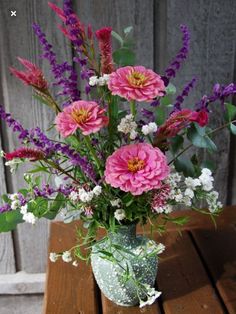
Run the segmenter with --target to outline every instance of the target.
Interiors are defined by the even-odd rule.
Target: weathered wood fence
[[[214,82],[225,83],[233,82],[234,77],[235,61],[236,1],[232,0],[99,0],[74,0],[74,8],[84,23],[91,23],[95,31],[99,27],[111,25],[116,32],[121,32],[126,26],[133,25],[135,30],[136,47],[139,63],[152,68],[161,73],[180,47],[181,43],[181,34],[178,26],[183,23],[188,25],[191,31],[192,38],[189,58],[182,68],[174,82],[179,90],[195,75],[199,78],[198,85],[189,98],[187,105],[192,105],[204,94],[210,94]],[[47,0],[0,0],[0,103],[27,127],[38,126],[45,130],[53,120],[53,115],[47,108],[40,105],[32,97],[30,88],[23,88],[22,84],[9,74],[8,66],[17,65],[16,56],[20,56],[37,63],[50,78],[48,64],[38,57],[41,51],[37,39],[34,35],[31,26],[34,21],[40,23],[50,42],[52,42],[59,61],[72,60],[72,50],[65,39],[56,26],[59,22],[55,15],[47,6]],[[34,227],[27,224],[19,226],[16,232],[0,235],[0,314],[40,313],[42,296],[33,294],[42,294],[47,251],[48,224],[43,220]],[[236,185],[236,177],[235,142],[225,130],[215,138],[220,150],[213,157],[218,166],[215,175],[218,190],[224,203],[236,203],[236,196],[234,192]],[[20,173],[13,177],[9,173],[0,159],[0,193],[16,191],[23,184]],[[18,146],[17,141],[3,123],[1,126],[0,149],[10,150]],[[216,113],[213,124],[220,124],[223,116],[217,104],[213,109]],[[11,16],[11,10],[16,11],[16,16]],[[57,4],[61,4],[62,0],[57,1],[51,0]]]

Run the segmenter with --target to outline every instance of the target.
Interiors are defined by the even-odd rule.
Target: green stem
[[[99,159],[96,154],[96,152],[93,147],[89,136],[84,136],[84,139],[87,146],[93,157],[96,164],[98,168],[98,170],[100,177],[103,177],[103,174],[101,169],[102,167],[102,165]]]
[[[207,136],[211,135],[223,129],[228,126],[232,123],[235,123],[236,121],[236,120],[233,120],[229,122],[211,131],[204,135],[204,137]],[[176,157],[171,160],[168,164],[169,165],[176,161],[180,156],[190,148],[194,145],[192,143],[190,144],[186,147],[178,154],[177,155]]]
[[[135,100],[131,100],[130,103],[130,110],[131,114],[135,117],[136,115],[136,111]]]

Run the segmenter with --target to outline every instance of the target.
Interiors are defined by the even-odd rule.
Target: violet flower
[[[58,64],[56,60],[56,55],[52,49],[52,45],[48,43],[46,36],[42,31],[39,25],[33,24],[34,31],[37,36],[42,47],[43,51],[42,57],[48,60],[51,67],[51,70],[56,80],[55,85],[61,86],[62,90],[59,95],[69,96],[72,102],[80,99],[80,92],[77,86],[77,81],[78,77],[76,72],[72,65],[68,64],[68,62],[63,62],[62,64]],[[66,78],[65,73],[69,73]]]
[[[179,51],[176,56],[172,61],[171,63],[165,71],[165,76],[164,78],[165,86],[167,86],[169,82],[170,78],[175,77],[176,75],[177,69],[178,71],[180,67],[182,62],[187,58],[187,55],[189,51],[190,34],[188,29],[186,25],[180,25],[180,30],[182,31],[183,35],[182,42],[183,40],[183,45],[181,49]]]
[[[214,85],[213,90],[213,94],[209,96],[205,95],[201,98],[201,99],[195,106],[197,110],[203,110],[201,109],[208,110],[208,105],[218,100],[219,100],[223,108],[224,108],[224,103],[226,98],[234,95],[235,93],[236,95],[236,85],[235,83],[231,83],[228,85],[227,86],[221,85],[217,83],[217,84]]]
[[[8,204],[4,204],[3,206],[0,206],[0,213],[2,213],[6,212],[11,211],[11,207],[10,204],[6,203]]]
[[[194,78],[192,80],[185,85],[183,90],[181,94],[176,97],[176,100],[174,104],[174,111],[179,110],[177,111],[181,110],[181,106],[184,100],[184,98],[188,96],[189,94],[189,93],[194,86],[197,80],[194,76]]]

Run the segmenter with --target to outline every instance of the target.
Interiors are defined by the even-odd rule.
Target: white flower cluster
[[[141,308],[147,305],[150,305],[154,303],[156,299],[160,296],[162,292],[156,291],[154,287],[153,289],[150,285],[146,284],[144,286],[146,291],[145,291],[147,295],[147,300],[145,301],[141,300],[140,303],[139,307]]]
[[[28,223],[35,224],[38,218],[31,212],[28,212],[28,205],[26,204],[22,206],[21,206],[19,198],[19,195],[16,193],[8,195],[9,199],[12,201],[11,204],[11,209],[13,210],[17,210],[15,209],[20,208],[20,212],[23,216],[23,220]]]
[[[223,207],[223,204],[220,202],[218,200],[219,193],[216,191],[211,191],[207,196],[206,200],[208,205],[208,208],[211,213],[215,213],[216,212]]]
[[[102,187],[98,185],[94,187],[93,190],[89,191],[87,191],[83,188],[81,188],[77,191],[79,192],[73,191],[71,192],[69,196],[69,198],[72,202],[76,202],[79,200],[84,203],[91,202],[92,200],[95,196],[99,196],[102,192]]]
[[[107,85],[109,78],[109,74],[104,74],[104,75],[100,77],[96,76],[91,76],[89,79],[89,84],[90,86],[94,86],[98,85],[99,86],[103,86]]]
[[[132,114],[128,114],[130,115],[126,115],[123,119],[122,117],[120,124],[118,126],[118,131],[123,133],[126,134],[130,134],[130,139],[134,140],[137,136],[138,134],[136,130],[137,126],[136,122],[134,120],[134,116]]]
[[[117,199],[111,200],[110,202],[112,206],[112,207],[116,207],[120,208],[121,206],[121,201],[118,197]]]
[[[166,205],[159,207],[152,208],[154,209],[156,213],[160,214],[163,213],[168,214],[172,212],[173,210],[173,206],[169,204],[166,204]]]
[[[71,264],[76,267],[78,266],[78,261],[76,260],[72,261],[74,260],[73,259],[71,255],[71,251],[65,251],[61,254],[58,254],[54,252],[51,252],[49,255],[49,257],[50,261],[55,263],[60,257],[61,257],[64,262],[69,263],[73,261],[73,263]]]
[[[142,133],[145,135],[152,134],[150,133],[155,133],[157,130],[157,124],[154,122],[150,122],[149,124],[145,125],[142,126]]]
[[[116,220],[117,218],[117,221],[121,221],[121,220],[125,219],[126,215],[124,209],[118,208],[120,209],[118,209],[114,212],[114,216]]]

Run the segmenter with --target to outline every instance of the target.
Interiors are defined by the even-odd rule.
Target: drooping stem
[[[228,126],[232,123],[235,123],[236,121],[236,120],[233,120],[229,122],[211,131],[207,133],[202,137],[205,137],[211,135],[223,129]],[[172,164],[174,162],[184,153],[193,146],[195,146],[192,143],[190,144],[186,147],[169,162],[168,165]]]

